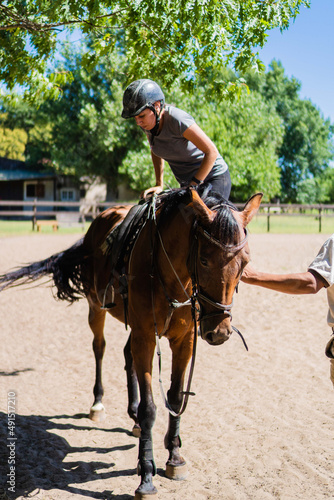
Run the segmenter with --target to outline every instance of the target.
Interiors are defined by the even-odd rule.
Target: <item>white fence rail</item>
[[[86,220],[94,219],[100,212],[109,207],[120,204],[115,202],[91,202],[87,203],[79,202],[38,201],[22,201],[0,200],[0,219],[16,219],[31,220],[34,230],[39,221],[58,221],[59,224],[64,224],[66,219],[70,221],[78,220],[76,222],[84,224]]]
[[[69,202],[47,201],[9,201],[0,200],[0,219],[27,219],[32,221],[33,230],[37,226],[37,222],[42,220],[59,221],[64,218],[64,213],[70,219],[74,220],[80,218],[80,223],[84,224],[86,220],[92,220],[102,211],[109,207],[121,204],[118,202]],[[262,203],[257,216],[266,217],[267,223],[267,231],[269,232],[272,218],[282,216],[295,216],[312,217],[317,219],[319,232],[321,232],[323,219],[326,217],[334,217],[334,205],[316,204],[278,204]],[[243,209],[244,204],[236,203],[237,208]]]

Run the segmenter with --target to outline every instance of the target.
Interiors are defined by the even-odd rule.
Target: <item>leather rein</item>
[[[177,417],[183,414],[187,406],[189,396],[196,394],[190,391],[194,368],[196,355],[198,323],[207,318],[218,315],[227,315],[232,318],[231,310],[233,306],[233,298],[231,304],[224,304],[214,301],[207,295],[200,291],[200,287],[197,268],[198,246],[198,232],[213,244],[222,250],[232,252],[237,252],[243,248],[246,244],[248,239],[248,233],[245,227],[245,236],[239,243],[230,245],[225,244],[216,239],[212,235],[199,225],[194,225],[192,231],[192,242],[188,257],[188,266],[192,283],[192,294],[189,295],[178,275],[167,253],[159,230],[157,226],[155,204],[153,200],[151,208],[151,217],[149,217],[151,224],[151,292],[152,308],[155,331],[156,344],[159,367],[159,382],[161,394],[167,409],[172,416]],[[186,391],[181,392],[184,396],[180,411],[177,413],[172,409],[167,399],[163,388],[161,375],[162,369],[161,350],[159,340],[167,331],[174,312],[177,308],[191,306],[194,333],[193,350]],[[155,260],[155,246],[158,241],[172,271],[182,290],[186,297],[186,301],[182,302],[171,299],[168,294]],[[163,290],[169,305],[168,311],[164,326],[159,335],[157,325],[154,302],[154,277],[158,277]],[[202,315],[202,302],[208,303],[219,311]],[[246,349],[249,350],[242,335],[236,327],[232,326],[232,329],[240,335]],[[219,205],[211,209],[213,210],[219,208]]]

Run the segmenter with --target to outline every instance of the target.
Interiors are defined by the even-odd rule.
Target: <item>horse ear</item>
[[[201,219],[201,220],[204,225],[210,223],[214,219],[215,215],[215,213],[208,208],[198,194],[196,190],[192,189],[191,190],[191,195],[192,201],[190,205],[194,211],[197,218]]]
[[[252,219],[257,212],[260,206],[263,195],[263,193],[258,193],[254,195],[247,201],[247,202],[242,212],[240,212],[243,222],[243,226],[246,227]]]

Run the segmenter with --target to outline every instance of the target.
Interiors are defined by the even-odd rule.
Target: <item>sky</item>
[[[266,45],[259,52],[260,58],[267,67],[273,59],[280,60],[288,77],[294,76],[302,85],[299,97],[310,99],[321,111],[325,119],[329,118],[334,125],[334,0],[311,0],[311,8],[302,7],[294,22],[291,22],[290,27],[282,33],[278,30],[270,30]]]

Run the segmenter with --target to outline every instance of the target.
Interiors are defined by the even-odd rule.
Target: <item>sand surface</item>
[[[154,453],[158,471],[154,481],[159,493],[159,499],[184,500],[222,499],[227,500],[315,500],[334,498],[334,393],[329,377],[329,362],[323,353],[330,333],[326,323],[327,308],[325,291],[321,290],[316,296],[287,296],[241,283],[233,309],[233,324],[243,332],[249,347],[248,353],[236,333],[224,346],[212,347],[200,339],[192,389],[197,393],[190,401],[181,422],[182,452],[188,463],[188,479],[180,483],[164,478],[164,468],[167,457],[163,442],[168,416],[161,399],[157,379],[157,360],[154,361],[154,393],[158,412],[154,430]],[[123,353],[127,333],[121,324],[109,317],[106,326],[107,347],[104,363],[105,404],[107,415],[106,421],[98,425],[86,418],[93,400],[94,362],[91,346],[92,336],[87,323],[88,308],[85,299],[71,306],[55,300],[48,285],[24,290],[19,288],[0,293],[1,392],[0,423],[1,439],[0,498],[33,498],[37,500],[131,499],[139,482],[136,470],[138,440],[131,435],[132,422],[126,414],[127,400]],[[328,235],[251,235],[250,244],[253,264],[261,269],[275,272],[304,271]],[[40,260],[71,245],[79,236],[37,234],[32,236],[0,239],[0,272],[31,261]],[[15,447],[9,448],[7,394],[15,393]],[[162,340],[164,382],[167,389],[170,371],[170,357],[167,340]],[[10,458],[15,458],[15,492],[9,496],[9,463]]]

